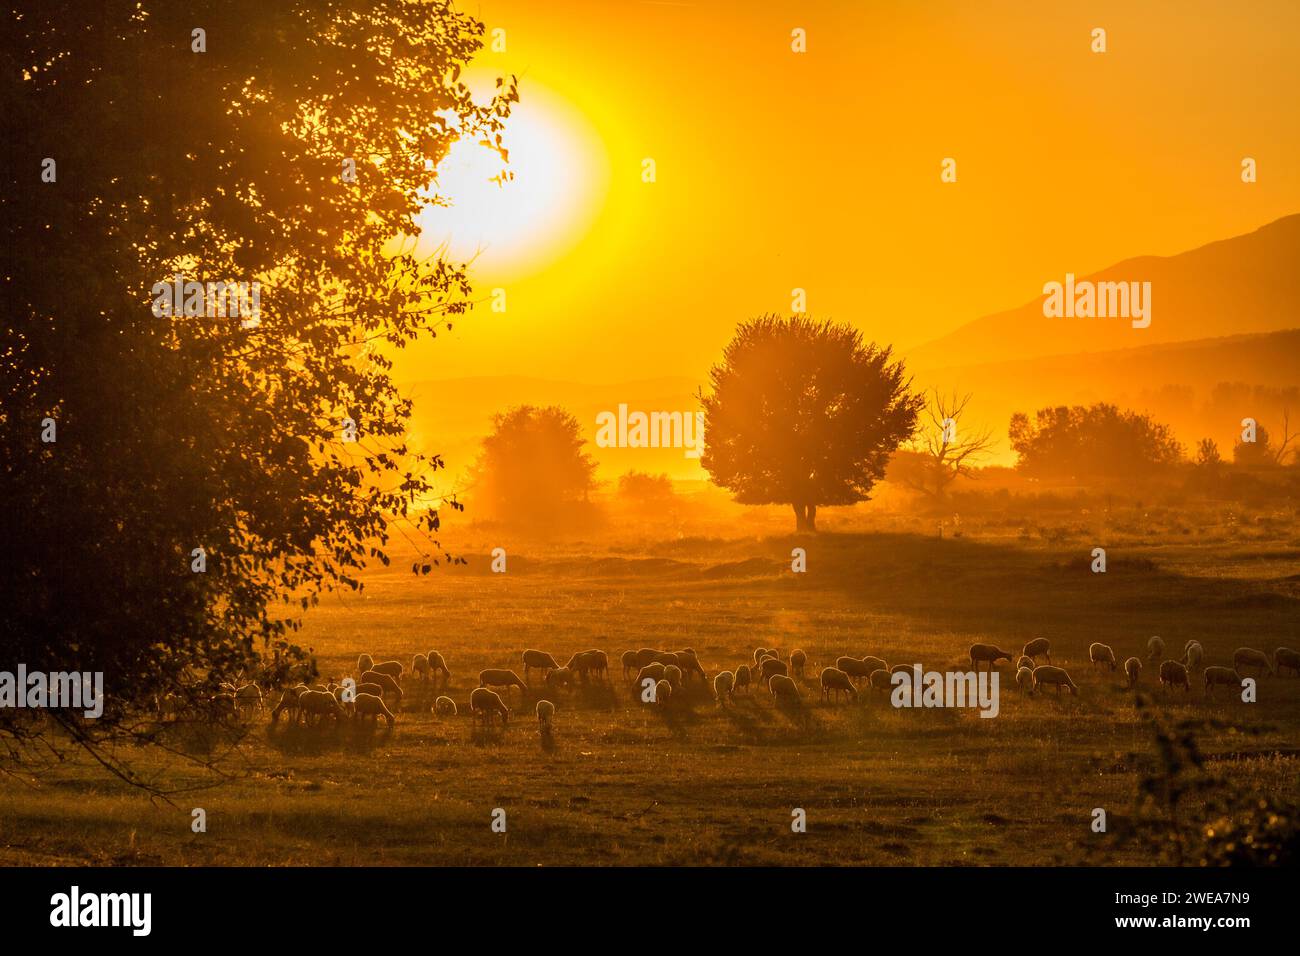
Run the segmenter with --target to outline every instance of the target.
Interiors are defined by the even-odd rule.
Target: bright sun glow
[[[503,135],[513,179],[493,183],[504,169],[499,155],[471,139],[458,140],[438,169],[437,192],[453,204],[445,207],[429,206],[418,216],[422,247],[427,249],[447,241],[450,257],[461,261],[476,258],[477,268],[514,273],[535,269],[559,256],[580,238],[597,209],[607,181],[607,166],[601,141],[570,107],[533,84],[521,85],[521,101],[514,106]]]

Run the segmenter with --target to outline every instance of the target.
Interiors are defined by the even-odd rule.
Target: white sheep
[[[1031,671],[1036,665],[1036,663],[1032,657],[1021,655],[1017,660],[1015,666],[1017,673],[1021,668],[1028,667]]]
[[[1022,666],[1017,669],[1016,676],[1016,682],[1022,692],[1028,692],[1032,691],[1033,675],[1033,668],[1026,666]]]
[[[751,688],[751,667],[747,664],[743,664],[737,667],[735,675],[734,691]]]
[[[271,711],[271,720],[273,724],[278,723],[280,714],[287,711],[292,722],[296,723],[299,716],[299,695],[307,689],[304,684],[299,686],[285,689],[282,693],[279,701]]]
[[[713,684],[715,697],[720,707],[725,707],[726,700],[733,700],[733,690],[736,676],[730,671],[722,671],[715,676]]]
[[[1137,686],[1142,665],[1140,661],[1137,657],[1129,657],[1124,664],[1124,670],[1128,679],[1128,689],[1133,689]]]
[[[662,664],[657,662],[653,662],[644,666],[639,670],[635,680],[635,684],[638,689],[644,687],[647,679],[657,682],[665,678],[666,667]]]
[[[1045,638],[1037,638],[1027,642],[1022,649],[1022,656],[1031,658],[1033,662],[1033,667],[1037,665],[1036,657],[1040,656],[1044,656],[1049,664],[1051,663],[1050,652],[1050,641]]]
[[[500,715],[503,727],[509,722],[510,710],[498,694],[486,687],[480,686],[472,691],[470,699],[470,707],[477,719],[481,719],[486,727],[491,725],[496,715]]]
[[[630,674],[641,666],[637,662],[637,652],[630,650],[624,652],[621,656],[622,673],[623,679],[627,680]]]
[[[868,683],[873,690],[889,691],[892,686],[892,672],[883,668],[878,668],[872,672],[868,679]]]
[[[666,679],[662,679],[657,682],[655,689],[655,703],[661,707],[667,707],[673,692],[673,688],[670,682]]]
[[[394,660],[388,660],[374,665],[370,670],[375,672],[387,674],[400,684],[401,678],[404,671],[404,667],[400,661]]]
[[[805,652],[801,649],[794,649],[791,653],[789,660],[791,672],[800,678],[804,678],[807,657]]]
[[[543,680],[553,670],[558,669],[559,665],[551,655],[540,650],[528,649],[523,652],[522,657],[525,671],[524,678],[526,682],[529,678],[531,670],[536,669],[543,671]]]
[[[801,696],[798,686],[793,679],[784,674],[777,673],[772,676],[769,682],[769,690],[775,700],[779,704],[788,704],[799,705],[801,701]]]
[[[360,684],[379,684],[385,692],[392,693],[396,696],[397,703],[399,707],[403,696],[403,691],[395,678],[387,673],[370,670],[362,673]]]
[[[825,667],[820,674],[821,691],[823,700],[829,700],[833,690],[837,703],[842,692],[847,692],[851,701],[855,701],[857,697],[857,691],[849,677],[844,671],[833,667]]]
[[[1210,666],[1205,668],[1204,675],[1205,691],[1207,698],[1212,697],[1212,689],[1214,685],[1241,686],[1241,677],[1235,669],[1221,666]]]
[[[235,704],[238,710],[246,716],[265,709],[261,688],[255,683],[247,683],[237,689],[234,694]]]
[[[873,666],[874,660],[869,658],[857,659],[850,656],[841,656],[836,659],[834,667],[852,678],[869,678],[872,671],[879,668]],[[884,662],[879,662],[882,667]]]
[[[437,687],[437,674],[442,673],[442,689],[446,689],[450,680],[450,673],[443,655],[435,650],[428,650],[425,656],[428,664],[429,672],[434,681],[436,691]]]
[[[1032,673],[1032,692],[1037,693],[1044,685],[1055,685],[1058,697],[1063,686],[1068,688],[1072,695],[1078,696],[1078,688],[1064,669],[1058,666],[1048,665],[1039,665]]]
[[[1203,647],[1198,641],[1192,640],[1186,644],[1182,663],[1186,665],[1188,671],[1196,670],[1200,665],[1203,655]]]
[[[1240,671],[1247,667],[1258,668],[1258,676],[1272,676],[1273,668],[1266,654],[1256,649],[1242,647],[1235,651],[1233,657],[1233,663],[1236,670]]]
[[[976,643],[970,646],[969,655],[971,665],[978,673],[980,661],[986,663],[990,672],[1000,659],[1005,659],[1011,663],[1012,655],[991,644]]]
[[[507,669],[489,668],[479,672],[479,687],[504,687],[508,691],[511,686],[519,687],[522,695],[527,693],[527,685],[514,671]]]
[[[418,653],[413,656],[412,665],[412,671],[422,683],[430,678],[430,670],[427,655]]]
[[[773,676],[781,676],[788,675],[788,665],[783,661],[778,658],[772,657],[766,657],[761,661],[760,668],[760,680],[764,682],[769,682]]]
[[[1089,645],[1089,659],[1092,664],[1100,664],[1107,665],[1112,672],[1116,669],[1116,662],[1113,649],[1108,645],[1098,642],[1094,642]]]
[[[358,658],[356,670],[358,674],[361,674],[374,669],[374,662],[370,654],[362,653]]]
[[[1158,636],[1152,636],[1149,640],[1147,645],[1148,651],[1147,657],[1149,661],[1155,661],[1163,657],[1165,649],[1165,642]]]
[[[1159,682],[1166,691],[1174,687],[1181,687],[1186,691],[1190,692],[1190,685],[1188,679],[1188,669],[1180,661],[1166,660],[1161,663],[1159,670]]]
[[[454,700],[447,696],[440,696],[435,700],[434,707],[435,713],[440,716],[456,716],[458,713],[458,709]]]
[[[299,711],[308,725],[316,724],[328,717],[334,718],[337,723],[347,715],[332,693],[325,690],[307,690],[299,696]]]
[[[381,696],[368,693],[358,693],[352,703],[354,720],[368,718],[372,724],[380,717],[385,718],[390,730],[395,726],[395,716],[386,706]]]
[[[682,669],[676,665],[669,665],[664,668],[664,678],[673,686],[674,690],[680,690],[682,685],[683,678]]]
[[[555,711],[555,707],[554,703],[546,699],[538,700],[535,708],[535,712],[538,719],[540,728],[545,732],[550,730]]]

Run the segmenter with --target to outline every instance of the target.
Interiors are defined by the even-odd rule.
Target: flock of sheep
[[[285,714],[292,723],[313,727],[330,720],[374,723],[382,717],[392,729],[397,719],[387,700],[400,711],[407,668],[397,659],[376,663],[368,653],[358,657],[355,677],[312,685],[303,683],[282,691],[270,714],[273,725]],[[480,671],[469,701],[470,712],[487,728],[499,717],[503,728],[513,713],[507,703],[512,688],[518,688],[522,702],[539,686],[527,683],[535,671],[541,673],[541,687],[548,696],[537,700],[534,709],[542,734],[551,734],[556,699],[567,687],[609,680],[608,655],[598,648],[577,652],[562,666],[551,654],[530,648],[522,653],[524,678],[511,669],[491,668]],[[721,708],[733,703],[735,696],[761,683],[779,705],[798,707],[803,697],[799,681],[806,681],[807,653],[797,648],[784,659],[776,648],[758,647],[747,662],[713,675],[711,696]],[[696,677],[707,690],[709,678],[694,649],[667,651],[645,648],[621,654],[622,675],[642,702],[668,709]],[[873,690],[889,691],[896,671],[912,671],[914,664],[888,665],[884,659],[867,655],[862,658],[842,656],[819,672],[817,681],[823,701],[857,700],[862,681]],[[1242,671],[1252,667],[1258,676],[1289,671],[1300,676],[1300,651],[1278,647],[1271,660],[1262,651],[1242,647],[1233,652],[1233,666],[1206,666],[1202,670],[1206,697],[1219,685],[1241,687]],[[1078,687],[1065,669],[1051,663],[1051,644],[1046,638],[1026,642],[1015,664],[1016,685],[1032,696],[1048,686],[1078,695]],[[452,677],[442,653],[415,654],[409,673],[433,702],[431,708],[438,716],[455,716],[460,708],[445,692]],[[1165,643],[1153,636],[1147,643],[1147,662],[1159,661],[1158,676],[1163,689],[1191,691],[1190,673],[1200,670],[1205,651],[1198,641],[1188,640],[1180,660],[1164,659]],[[223,685],[219,698],[239,714],[248,715],[264,706],[261,688],[255,683]],[[982,663],[991,671],[1001,660],[1012,661],[1012,654],[994,645],[978,643],[969,647],[970,666],[978,672]],[[1117,670],[1117,658],[1111,646],[1097,642],[1089,646],[1090,664]],[[1138,685],[1143,663],[1134,655],[1122,664],[1130,690]]]

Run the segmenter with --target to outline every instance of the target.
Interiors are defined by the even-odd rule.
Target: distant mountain
[[[1126,260],[1091,275],[1075,274],[1076,282],[1151,282],[1151,321],[1148,328],[1133,328],[1130,320],[1118,318],[1045,318],[1042,296],[1020,307],[972,321],[949,334],[910,351],[906,356],[909,368],[915,370],[1043,356],[1102,351],[1300,327],[1300,214],[1287,216],[1248,234],[1223,240],[1169,257],[1145,256]],[[1071,264],[1062,262],[1060,274],[1042,276],[1042,282],[1063,282]]]

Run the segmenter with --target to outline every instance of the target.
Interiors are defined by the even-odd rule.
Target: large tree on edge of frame
[[[410,254],[416,216],[436,187],[436,167],[459,135],[471,135],[501,149],[501,126],[517,96],[513,79],[499,81],[495,99],[477,105],[459,76],[481,43],[483,24],[442,1],[313,2],[110,0],[90,6],[21,0],[12,6],[3,47],[0,110],[7,118],[0,223],[7,313],[0,344],[0,538],[0,627],[7,659],[43,671],[103,671],[108,706],[97,721],[67,709],[50,715],[87,747],[111,733],[144,733],[134,706],[171,692],[201,704],[218,681],[268,658],[273,671],[302,653],[289,640],[301,613],[324,589],[359,587],[358,573],[369,559],[388,563],[389,520],[405,521],[423,553],[417,572],[449,557],[436,540],[439,457],[406,447],[411,406],[391,379],[391,351],[435,331],[468,306],[470,290],[464,266]],[[197,281],[261,282],[259,325],[228,317],[154,315],[151,287],[175,276]],[[39,730],[21,711],[0,710],[0,735],[12,743]],[[96,756],[123,774],[109,749]],[[206,554],[206,571],[194,570],[198,548]]]
[[[891,349],[865,343],[854,327],[799,315],[788,318],[769,314],[742,324],[709,375],[713,392],[701,398],[705,412],[705,449],[701,462],[715,483],[733,492],[737,502],[748,504],[790,504],[796,515],[796,531],[815,531],[817,507],[851,504],[866,499],[898,445],[913,435],[924,397],[910,394],[902,362],[891,360]]]

